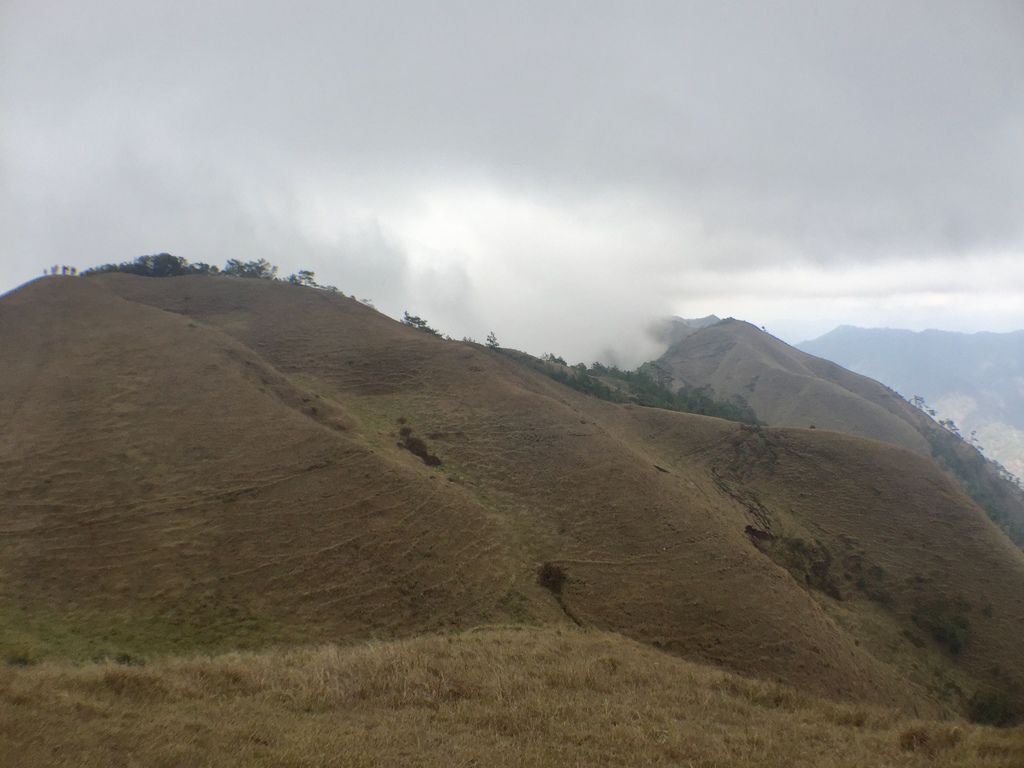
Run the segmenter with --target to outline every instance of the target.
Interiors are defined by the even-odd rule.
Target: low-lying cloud
[[[535,3],[302,3],[115,3],[6,3],[0,21],[0,99],[5,122],[0,137],[0,288],[10,288],[57,261],[88,265],[163,250],[206,262],[265,257],[287,272],[302,267],[395,315],[407,308],[458,338],[496,332],[503,343],[587,360],[613,353],[631,363],[657,351],[643,332],[653,318],[667,314],[741,316],[797,341],[843,322],[974,329],[1024,327],[1024,182],[1023,8],[1013,2]]]

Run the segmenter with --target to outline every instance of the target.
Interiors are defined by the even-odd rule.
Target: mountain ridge
[[[585,397],[480,344],[446,341],[402,325],[351,299],[310,288],[258,280],[207,276],[155,278],[115,275],[38,281],[0,299],[2,378],[0,417],[10,438],[0,441],[0,470],[6,510],[0,535],[1,650],[8,659],[130,657],[461,631],[483,624],[584,625],[618,633],[685,658],[791,684],[817,694],[935,714],[962,711],[972,695],[1024,679],[1014,628],[1023,617],[1024,558],[931,462],[906,450],[823,430],[763,428]],[[941,638],[946,619],[970,623],[960,648]],[[544,563],[565,575],[557,590],[537,582]]]
[[[1020,478],[1024,473],[1024,331],[1004,333],[980,332],[970,334],[936,330],[918,332],[899,329],[872,329],[845,326],[819,338],[802,343],[800,348],[834,360],[848,367],[885,382],[907,394],[922,397],[939,418],[954,420],[966,437],[973,436],[977,443]]]
[[[985,510],[1019,545],[1024,543],[1024,495],[1003,476],[1000,468],[963,440],[940,425],[893,390],[872,379],[795,348],[744,321],[728,319],[699,330],[668,349],[657,362],[680,385],[704,387],[719,399],[737,398],[748,404],[762,421],[771,425],[831,429],[902,446],[922,455],[935,459],[951,472]]]

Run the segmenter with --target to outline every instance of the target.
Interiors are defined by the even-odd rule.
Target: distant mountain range
[[[881,381],[908,397],[920,396],[940,419],[952,419],[966,438],[975,440],[987,455],[999,461],[1018,477],[1024,476],[1024,332],[968,334],[933,330],[919,332],[891,329],[872,329],[842,326],[819,338],[797,346],[804,351],[836,362],[849,369]]]

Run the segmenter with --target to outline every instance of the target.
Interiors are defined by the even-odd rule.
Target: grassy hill
[[[933,717],[1024,706],[1024,662],[1018,635],[1024,616],[1024,558],[957,485],[918,452],[821,430],[765,428],[586,397],[494,350],[423,334],[338,294],[269,281],[207,276],[154,279],[111,273],[86,279],[42,279],[0,299],[0,509],[0,653],[6,661],[7,723],[34,700],[27,688],[104,677],[109,665],[72,670],[66,662],[111,659],[161,675],[201,662],[173,661],[176,656],[466,632],[482,625],[511,624],[542,633],[579,626],[627,637],[674,665],[677,657],[786,685],[807,695]],[[97,707],[122,707],[142,673],[120,668],[126,698]]]
[[[971,445],[950,432],[888,387],[829,361],[803,352],[745,322],[729,319],[700,329],[676,343],[659,359],[658,365],[672,374],[677,386],[704,387],[720,399],[741,398],[749,404],[759,419],[771,425],[827,429],[891,443],[936,460],[1019,546],[1024,546],[1024,494],[1002,476],[999,470]]]
[[[143,667],[96,664],[74,667],[45,664],[28,670],[0,671],[0,764],[105,768],[112,765],[323,766],[553,766],[785,766],[823,768],[974,766],[1017,768],[1024,760],[1024,732],[921,720],[891,709],[823,700],[782,685],[757,681],[677,659],[616,635],[572,629],[492,628],[465,634],[285,651],[157,660]]]

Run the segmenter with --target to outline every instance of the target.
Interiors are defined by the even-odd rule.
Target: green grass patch
[[[283,625],[247,611],[231,601],[218,602],[209,600],[189,603],[180,601],[161,607],[143,604],[135,611],[108,611],[99,606],[43,606],[39,600],[5,600],[0,601],[0,660],[11,666],[25,666],[49,659],[63,659],[76,661],[111,660],[126,664],[137,664],[148,657],[203,652],[221,652],[237,649],[255,649],[300,640]]]

